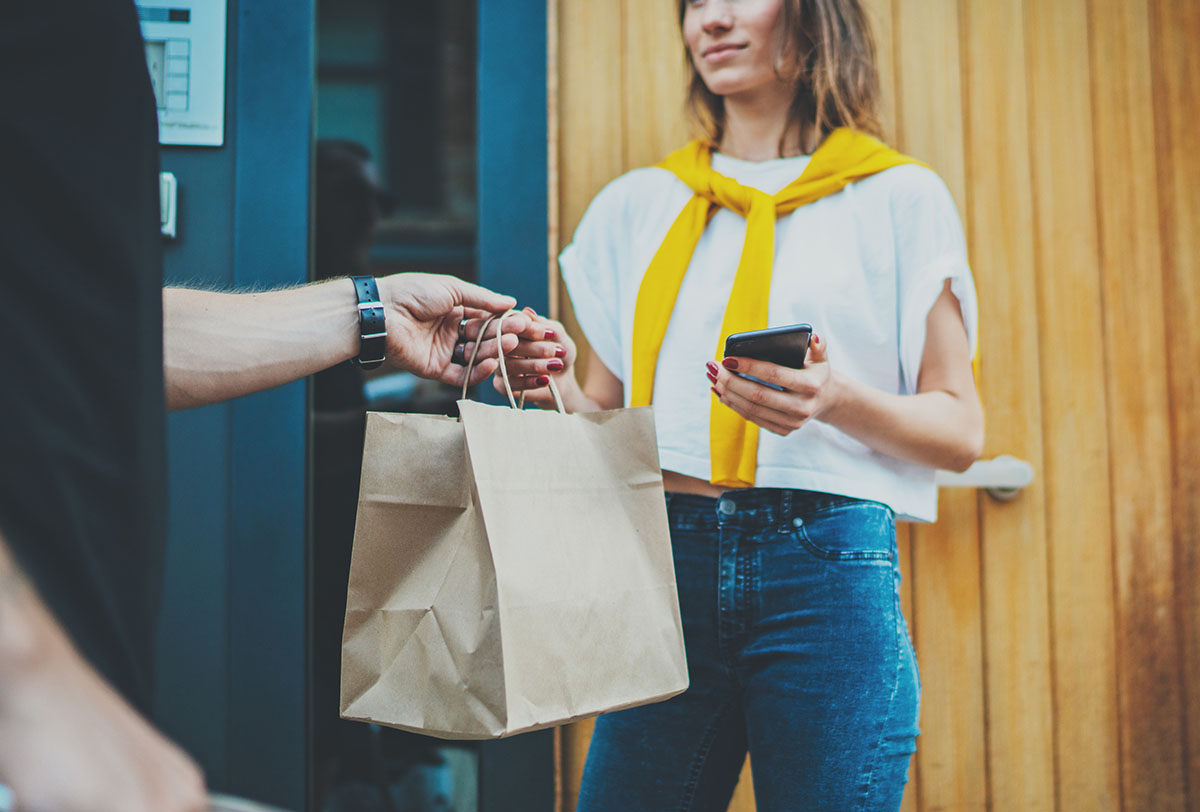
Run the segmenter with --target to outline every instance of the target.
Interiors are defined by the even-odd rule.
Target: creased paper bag
[[[688,683],[680,617],[651,407],[574,415],[460,402],[461,420],[423,415],[369,413],[342,650],[341,716],[448,738],[473,739],[501,737],[666,698],[684,690]]]

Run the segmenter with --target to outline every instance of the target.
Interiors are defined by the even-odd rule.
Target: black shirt
[[[132,0],[6,0],[0,4],[0,531],[46,602],[87,657],[138,707],[149,705],[152,638],[158,608],[165,533],[165,423],[162,362],[162,263],[159,227],[157,116],[135,9]]]

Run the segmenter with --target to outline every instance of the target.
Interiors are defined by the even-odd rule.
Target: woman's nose
[[[733,23],[732,16],[732,4],[727,0],[707,0],[704,5],[702,13],[702,26],[704,31],[709,34],[730,29]]]

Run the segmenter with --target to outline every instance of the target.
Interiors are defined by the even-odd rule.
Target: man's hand
[[[207,808],[205,785],[199,769],[186,755],[157,732],[85,662],[27,584],[21,581],[0,542],[0,672],[0,781],[11,787],[19,812],[204,812]]]
[[[450,276],[409,273],[402,273],[378,279],[380,296],[386,308],[387,356],[390,363],[422,377],[440,380],[453,385],[462,385],[465,367],[451,363],[454,349],[459,340],[459,324],[466,317],[465,337],[468,341],[465,355],[469,359],[483,322],[490,314],[503,312],[515,306],[515,300]],[[483,340],[470,381],[473,385],[484,380],[498,367],[495,338]],[[505,351],[512,351],[518,344],[517,335],[531,326],[529,316],[517,312],[504,320],[502,342]]]

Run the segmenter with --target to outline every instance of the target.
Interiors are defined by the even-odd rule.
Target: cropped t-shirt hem
[[[911,483],[920,495],[898,493],[888,483],[847,478],[825,472],[792,467],[761,466],[757,467],[755,487],[814,491],[879,502],[891,508],[897,520],[927,523],[937,519],[937,489],[932,487],[933,469],[921,469],[921,473],[927,473],[920,483]],[[662,469],[708,481],[711,476],[710,460],[698,458],[668,449],[660,449],[660,464]],[[932,498],[927,498],[925,494],[932,494]]]

